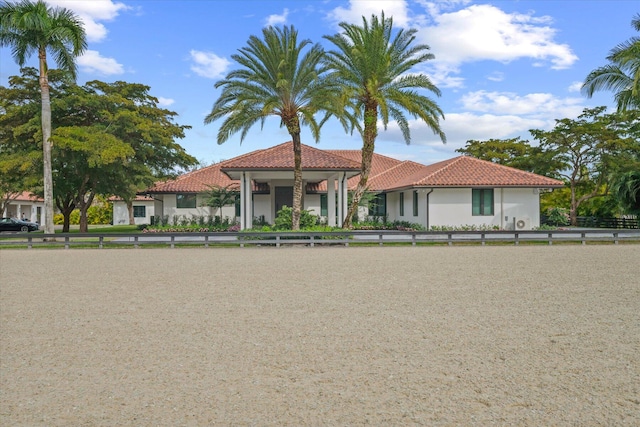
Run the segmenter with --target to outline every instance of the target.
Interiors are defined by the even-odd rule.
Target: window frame
[[[376,193],[370,201],[368,206],[369,212],[369,216],[380,217],[387,215],[387,193]]]
[[[495,208],[495,194],[493,188],[473,188],[472,191],[472,201],[471,199],[472,216],[494,216]],[[490,203],[488,206],[486,200],[485,200],[488,195],[490,195]],[[490,212],[486,212],[487,208],[489,208]]]
[[[197,195],[192,193],[176,193],[176,209],[192,209],[196,208],[197,204]]]
[[[404,216],[405,215],[404,200],[404,192],[400,192],[399,195],[399,214],[400,216]]]
[[[144,205],[133,205],[133,217],[136,218],[146,218],[146,206]],[[139,215],[140,208],[142,211],[142,215]]]
[[[419,197],[418,192],[419,191],[415,190],[413,192],[413,216],[418,216],[419,212]]]

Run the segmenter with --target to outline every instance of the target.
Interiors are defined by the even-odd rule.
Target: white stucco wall
[[[471,199],[472,190],[468,188],[462,189],[434,189],[429,198],[430,207],[429,214],[429,226],[459,226],[463,225],[490,226],[496,226],[500,228],[510,228],[513,224],[514,218],[528,220],[529,228],[539,226],[540,217],[539,210],[539,194],[532,188],[494,188],[494,215],[488,216],[472,216]]]
[[[118,225],[129,224],[129,214],[126,203],[122,201],[113,201],[113,224]],[[132,206],[145,206],[145,217],[135,217],[134,221],[136,225],[145,224],[150,224],[155,211],[154,205],[154,201],[150,200],[148,201],[134,201]]]

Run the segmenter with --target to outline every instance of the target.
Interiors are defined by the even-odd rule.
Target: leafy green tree
[[[570,189],[570,221],[572,225],[577,225],[578,208],[585,202],[593,198],[606,196],[608,189],[608,175],[621,155],[628,151],[633,141],[629,138],[625,138],[623,133],[615,125],[615,116],[605,114],[605,106],[586,110],[575,120],[567,119],[556,120],[556,126],[551,131],[535,130],[530,131],[534,138],[540,142],[540,146],[544,151],[552,153],[559,166],[557,171],[558,175],[565,179]]]
[[[346,229],[351,226],[351,220],[358,207],[360,199],[366,190],[378,131],[377,126],[379,117],[386,130],[390,117],[397,122],[406,143],[410,143],[409,124],[404,112],[423,121],[446,143],[446,138],[439,125],[439,118],[444,118],[442,110],[431,98],[420,93],[421,89],[440,96],[440,91],[427,76],[411,70],[416,66],[434,58],[426,44],[414,45],[416,29],[405,31],[401,29],[394,33],[392,18],[385,18],[384,13],[379,18],[373,14],[369,22],[364,16],[362,26],[343,22],[339,24],[344,32],[324,37],[335,45],[335,49],[327,52],[326,63],[332,71],[331,77],[337,80],[341,86],[340,92],[350,101],[339,115],[361,134],[363,141],[360,179],[343,225]]]
[[[157,107],[157,100],[149,95],[147,86],[122,82],[106,83],[94,81],[80,87],[64,79],[65,74],[51,69],[52,82],[51,89],[56,95],[52,102],[54,120],[58,125],[51,137],[54,147],[54,171],[56,204],[65,217],[65,230],[68,229],[69,217],[75,208],[80,209],[80,229],[86,232],[88,210],[97,194],[134,198],[136,191],[158,180],[175,175],[180,168],[189,166],[197,161],[175,141],[183,136],[185,127],[173,122],[176,113]],[[10,77],[11,88],[0,87],[0,94],[6,95],[5,114],[0,116],[0,150],[25,159],[32,157],[40,130],[37,124],[39,112],[35,109],[38,77],[35,69],[26,68],[20,78]],[[9,132],[4,125],[11,125]]]
[[[0,5],[0,46],[7,46],[11,48],[14,60],[22,67],[33,53],[37,53],[39,61],[39,82],[41,94],[41,114],[43,165],[43,186],[45,210],[45,218],[44,229],[45,233],[54,233],[53,214],[53,186],[50,136],[52,131],[50,98],[48,78],[47,52],[51,53],[59,67],[67,71],[74,77],[76,73],[75,59],[84,52],[87,47],[85,31],[80,19],[68,9],[48,7],[43,0],[35,1],[23,0],[17,3],[5,1]]]
[[[269,27],[263,29],[262,39],[255,36],[250,37],[246,46],[231,56],[242,68],[231,72],[222,80],[215,84],[215,88],[222,88],[222,92],[203,122],[207,124],[219,119],[223,119],[217,137],[218,145],[226,142],[232,134],[240,132],[242,143],[250,128],[259,121],[262,126],[268,116],[277,116],[292,138],[294,159],[293,216],[293,229],[298,230],[300,226],[300,214],[302,206],[302,193],[301,126],[308,125],[316,142],[319,141],[321,127],[325,119],[318,121],[315,115],[320,111],[333,108],[335,104],[329,101],[338,93],[334,86],[324,78],[325,70],[321,63],[324,52],[319,44],[311,45],[309,40],[298,41],[298,31],[293,27]]]
[[[586,78],[581,91],[590,98],[596,91],[605,90],[610,90],[614,92],[618,110],[640,109],[640,37],[636,36],[614,47],[606,58],[610,63],[592,71]],[[633,28],[640,33],[640,14],[636,14],[631,23]]]
[[[204,206],[208,206],[216,208],[219,213],[220,222],[222,220],[222,208],[225,206],[234,205],[239,194],[238,190],[232,185],[226,186],[211,186],[205,197]]]

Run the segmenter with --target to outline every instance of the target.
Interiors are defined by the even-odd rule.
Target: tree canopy
[[[121,82],[108,83],[92,81],[83,86],[75,85],[65,73],[51,69],[51,89],[56,95],[53,101],[53,117],[57,125],[51,137],[54,149],[54,171],[56,204],[63,213],[68,214],[77,206],[81,211],[81,229],[84,229],[83,216],[96,194],[116,195],[130,202],[136,193],[157,180],[175,176],[180,170],[197,163],[176,141],[184,137],[184,130],[189,127],[174,123],[175,113],[157,106],[157,99],[149,94],[149,87],[140,84]],[[3,105],[7,113],[0,118],[0,150],[11,154],[7,159],[22,158],[22,170],[31,171],[37,158],[34,154],[39,133],[36,103],[37,73],[35,69],[25,68],[22,76],[10,78],[10,88],[0,87],[0,93],[8,97]],[[0,166],[9,162],[2,159]],[[25,180],[30,175],[25,172]]]

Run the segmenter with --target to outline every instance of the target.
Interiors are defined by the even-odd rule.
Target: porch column
[[[340,227],[342,226],[347,212],[347,188],[346,177],[344,172],[340,172],[338,175],[338,211],[337,226]]]
[[[240,226],[241,230],[245,230],[245,173],[241,173],[240,178]]]
[[[335,174],[327,179],[327,226],[336,226],[336,214],[335,181]]]
[[[340,226],[342,226],[345,218],[348,212],[348,178],[346,177],[346,173],[343,173],[341,178],[342,186],[342,212],[343,212]]]
[[[252,214],[252,193],[251,176],[250,172],[243,172],[244,180],[244,198],[242,199],[244,206],[242,209],[242,213],[244,214],[244,221],[242,229],[247,229],[252,228],[252,223],[253,219]]]

